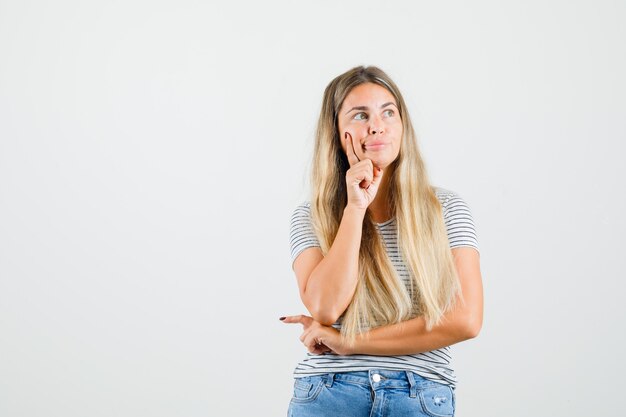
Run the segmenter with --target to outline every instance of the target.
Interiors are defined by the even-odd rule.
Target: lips
[[[374,150],[384,148],[387,144],[388,146],[389,142],[379,141],[373,141],[365,144],[364,147],[367,149],[372,149]]]

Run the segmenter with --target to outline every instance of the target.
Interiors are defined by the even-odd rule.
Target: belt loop
[[[408,380],[410,385],[410,398],[415,398],[417,394],[417,384],[413,374],[411,371],[405,371]]]
[[[332,387],[334,380],[335,374],[333,373],[329,373],[327,374],[326,375],[326,379],[325,383],[328,388]]]

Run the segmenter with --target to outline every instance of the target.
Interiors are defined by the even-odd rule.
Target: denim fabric
[[[454,415],[455,407],[455,392],[450,386],[426,379],[413,372],[378,369],[366,371],[332,373],[316,376],[308,376],[294,379],[293,395],[288,408],[288,417],[321,417],[325,416],[358,417],[399,417],[403,416],[430,417],[450,417]]]

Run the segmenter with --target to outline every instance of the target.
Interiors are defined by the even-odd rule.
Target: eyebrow
[[[355,110],[369,110],[369,107],[365,106],[356,106],[346,112],[345,114],[347,114],[352,111]],[[388,107],[386,106],[393,105],[397,107],[396,104],[392,102],[388,102],[382,105],[381,104],[381,108]]]

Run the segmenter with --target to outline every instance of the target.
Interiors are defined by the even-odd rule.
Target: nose
[[[384,130],[382,120],[378,117],[372,117],[370,120],[369,130],[369,134],[374,135],[378,134],[382,134]]]

